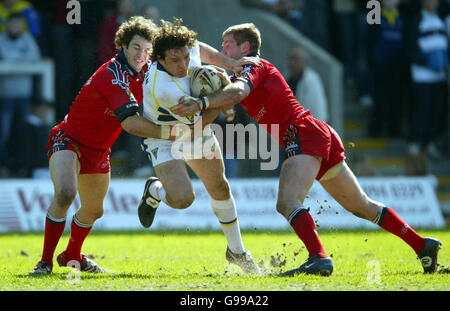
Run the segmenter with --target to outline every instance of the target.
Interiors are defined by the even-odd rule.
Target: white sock
[[[166,192],[162,184],[159,180],[157,180],[152,183],[149,188],[149,191],[152,196],[158,200],[162,201],[166,204],[169,205],[166,198]]]
[[[239,224],[237,217],[237,213],[234,200],[231,195],[230,199],[220,201],[211,199],[211,203],[214,214],[216,215],[220,223],[225,236],[227,240],[228,246],[233,253],[240,254],[244,253],[245,249],[242,241],[241,236]]]

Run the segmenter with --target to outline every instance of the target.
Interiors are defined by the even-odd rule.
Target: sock
[[[69,242],[67,247],[65,251],[66,254],[69,259],[81,260],[81,249],[84,241],[87,236],[92,229],[92,225],[84,224],[80,222],[77,218],[75,213],[71,225],[71,233]]]
[[[303,242],[309,253],[309,256],[317,255],[321,258],[325,258],[328,257],[319,238],[314,222],[309,212],[309,210],[303,207],[299,207],[294,211],[290,215],[288,220],[290,224],[298,236]]]
[[[52,263],[53,261],[54,252],[59,241],[64,231],[66,221],[66,217],[58,219],[53,217],[48,213],[47,213],[46,217],[44,239],[43,253],[41,259],[41,260],[47,262]]]
[[[390,208],[382,207],[374,221],[378,225],[385,230],[399,237],[405,241],[409,246],[413,248],[417,255],[423,250],[425,239],[418,234],[395,213],[395,211]]]
[[[221,201],[217,200],[211,199],[211,203],[213,211],[220,223],[228,244],[228,248],[235,254],[241,254],[245,252],[245,249],[242,242],[239,224],[237,217],[237,213],[234,200],[231,195],[230,199]]]
[[[162,184],[159,180],[157,180],[152,183],[149,188],[149,191],[152,196],[158,200],[162,201],[166,204],[169,205],[166,198],[166,192]]]

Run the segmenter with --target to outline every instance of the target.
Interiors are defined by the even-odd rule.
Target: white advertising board
[[[361,185],[370,197],[394,209],[411,227],[443,227],[445,223],[434,191],[427,178],[402,178],[359,178]],[[0,179],[0,232],[19,231],[43,231],[46,213],[53,196],[53,186],[50,180],[16,179]],[[231,179],[230,183],[236,203],[240,225],[244,229],[288,229],[290,224],[275,210],[278,188],[278,179]],[[141,179],[112,179],[104,205],[104,216],[93,226],[97,230],[142,230],[137,214],[137,207],[141,197],[145,181]],[[152,229],[178,228],[185,229],[215,229],[220,230],[220,226],[210,207],[209,196],[201,182],[197,180],[193,180],[196,197],[195,202],[186,210],[175,210],[162,203],[158,209]],[[315,182],[309,193],[304,205],[309,208],[312,216],[320,229],[341,228],[379,228],[370,222],[356,217],[342,208],[337,202],[332,199],[319,183]],[[70,220],[80,205],[78,196],[69,210],[67,219]],[[70,225],[70,221],[66,221],[66,230]]]

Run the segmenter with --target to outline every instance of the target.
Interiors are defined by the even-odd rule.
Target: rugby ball
[[[195,67],[191,72],[190,84],[191,96],[196,97],[200,97],[208,95],[222,88],[222,82],[218,74],[218,72],[214,67],[207,65],[202,65],[204,66]]]

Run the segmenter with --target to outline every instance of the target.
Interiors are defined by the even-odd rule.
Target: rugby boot
[[[332,274],[333,270],[333,264],[331,258],[327,257],[328,258],[321,258],[315,255],[309,257],[307,261],[298,268],[287,271],[280,274],[279,276],[288,276],[292,277],[296,275],[301,273],[308,274],[312,274],[324,276],[328,276]]]
[[[437,261],[438,253],[442,245],[440,241],[436,239],[427,237],[425,240],[424,247],[420,254],[418,255],[418,259],[420,259],[422,265],[425,273],[435,273],[437,270],[438,263]]]
[[[243,254],[237,254],[233,253],[227,246],[226,255],[226,259],[229,263],[234,264],[238,266],[242,269],[244,273],[249,274],[253,274],[260,275],[261,273],[260,268],[255,264],[251,255],[250,251],[246,250]]]
[[[49,262],[43,261],[39,261],[36,265],[33,270],[29,272],[29,275],[32,276],[39,276],[48,275],[52,272],[53,264]]]
[[[73,267],[83,272],[98,273],[105,273],[103,269],[96,263],[87,257],[83,254],[81,254],[81,261],[76,260],[72,260],[68,258],[65,252],[64,252],[57,256],[57,261],[59,265],[60,266],[65,267],[70,266],[68,267]],[[78,263],[76,263],[72,261],[76,261]]]
[[[151,195],[149,189],[151,184],[159,179],[156,177],[149,177],[146,182],[143,195],[138,207],[138,213],[139,219],[143,227],[148,228],[152,225],[155,215],[157,209],[160,203],[160,200],[158,200]]]

